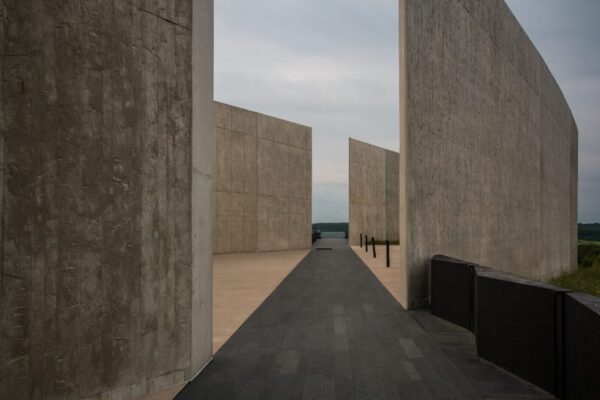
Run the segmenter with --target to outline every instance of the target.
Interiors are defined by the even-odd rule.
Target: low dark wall
[[[473,330],[473,272],[474,264],[444,256],[436,255],[431,259],[431,313],[436,316],[470,330]]]
[[[565,290],[545,284],[534,282],[510,274],[487,270],[475,272],[474,288],[475,292],[474,311],[476,319],[475,331],[478,355],[496,364],[550,392],[559,395],[563,386],[562,359],[562,312],[562,306]]]
[[[479,356],[492,362],[542,388],[562,399],[575,400],[600,399],[600,369],[596,366],[600,356],[600,298],[587,295],[571,293],[564,289],[530,280],[438,254],[431,259],[431,310],[432,314],[474,332]]]
[[[582,294],[573,293],[565,295],[565,329],[564,334],[565,351],[566,399],[571,400],[592,400],[600,399],[600,369],[598,365],[600,350],[600,298]]]

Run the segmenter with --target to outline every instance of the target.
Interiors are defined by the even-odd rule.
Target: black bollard
[[[362,234],[360,234],[360,246],[362,249]]]
[[[369,236],[365,235],[365,250],[368,254],[368,237]]]
[[[373,258],[376,258],[376,252],[375,239],[376,238],[372,237],[372,242],[373,254]]]
[[[390,265],[390,250],[389,246],[390,244],[389,240],[386,240],[386,265],[389,269]]]

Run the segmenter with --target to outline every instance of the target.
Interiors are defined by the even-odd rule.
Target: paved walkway
[[[386,267],[385,245],[376,245],[376,253],[377,257],[373,259],[372,250],[372,246],[369,246],[369,252],[366,252],[364,247],[352,246],[351,248],[361,260],[394,297],[401,304],[404,297],[404,293],[402,279],[402,274],[399,263],[400,255],[400,250],[398,245],[390,245],[390,266]]]
[[[414,317],[402,308],[344,241],[322,240],[317,245],[332,250],[314,250],[305,258],[216,354],[210,365],[177,396],[177,400],[222,399],[467,399],[481,399],[480,393],[444,353],[430,335]]]
[[[213,256],[213,352],[217,352],[220,348],[242,324],[275,289],[309,252],[309,250],[298,250],[294,251],[272,252],[246,254],[230,254]]]

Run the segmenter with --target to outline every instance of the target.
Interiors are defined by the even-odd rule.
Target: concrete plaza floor
[[[372,246],[368,246],[370,251],[366,252],[364,247],[356,246],[350,247],[370,269],[378,279],[394,297],[400,303],[404,292],[399,264],[399,245],[390,245],[390,267],[386,267],[386,250],[385,245],[376,245],[376,258],[373,257]]]
[[[308,254],[309,250],[299,250],[295,251],[271,252],[264,253],[215,255],[213,259],[213,352],[216,353],[221,347],[242,324],[276,288],[281,282],[299,263]]]

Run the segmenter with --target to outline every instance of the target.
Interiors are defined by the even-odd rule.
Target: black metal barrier
[[[562,320],[564,294],[567,290],[522,278],[506,273],[491,270],[481,271],[475,270],[474,295],[475,332],[477,351],[479,356],[498,365],[555,395],[560,396],[564,383],[564,374]]]
[[[439,255],[435,255],[431,262],[431,294],[430,298],[431,308],[431,313],[436,316],[473,331],[473,269],[475,264]]]
[[[598,363],[600,356],[600,298],[588,295],[576,293],[570,293],[565,296],[564,311],[565,318],[564,322],[565,380],[566,398],[570,400],[593,400],[600,399],[600,370]]]
[[[600,298],[570,292],[564,289],[530,280],[445,256],[434,256],[431,262],[431,310],[432,314],[473,331],[475,335],[478,355],[531,382],[562,399],[573,400],[600,399],[600,368],[596,367],[600,356]]]

